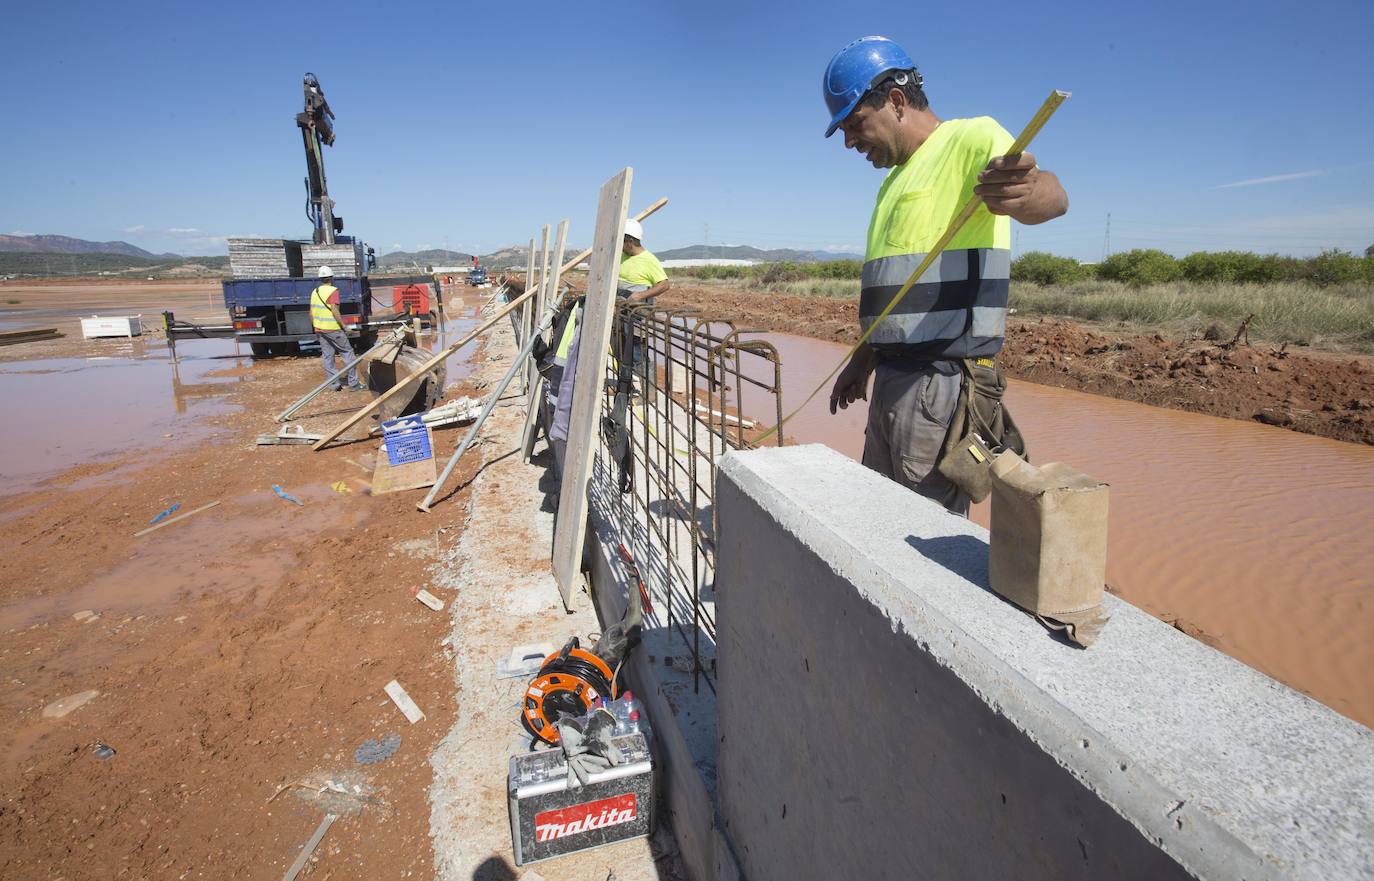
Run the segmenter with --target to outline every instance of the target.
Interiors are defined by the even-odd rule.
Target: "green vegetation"
[[[224,274],[228,272],[228,256],[171,258],[151,258],[105,253],[0,252],[0,276],[38,277],[85,276],[96,275],[127,276],[139,278],[184,277],[207,274]]]
[[[1318,285],[1308,282],[1281,282],[1238,284],[1212,284],[1181,280],[1145,286],[1117,281],[1089,280],[1060,285],[1040,285],[1022,281],[1012,285],[1010,305],[1019,317],[1055,316],[1102,322],[1120,322],[1142,329],[1178,333],[1200,333],[1214,322],[1232,330],[1249,315],[1255,316],[1249,327],[1254,338],[1374,353],[1374,287],[1360,283]]]
[[[1196,252],[1180,259],[1156,249],[1139,249],[1111,255],[1100,264],[1081,264],[1072,259],[1041,252],[1027,252],[1012,263],[1012,280],[1043,284],[1063,284],[1091,279],[1117,281],[1136,286],[1157,285],[1180,279],[1203,284],[1269,284],[1281,282],[1303,282],[1321,286],[1339,285],[1361,282],[1374,283],[1374,254],[1367,252],[1363,258],[1342,250],[1330,249],[1310,259],[1234,251],[1216,252]]]
[[[1327,250],[1314,257],[1300,258],[1235,251],[1194,253],[1180,259],[1158,250],[1136,250],[1116,254],[1099,264],[1082,264],[1073,259],[1040,252],[1025,253],[1012,262],[1011,306],[1019,316],[1061,316],[1089,321],[1123,323],[1137,330],[1152,330],[1178,334],[1200,333],[1214,323],[1233,329],[1251,314],[1250,333],[1257,339],[1292,342],[1326,348],[1374,352],[1374,249],[1372,245],[1363,258],[1341,250]],[[748,290],[792,295],[849,298],[857,297],[862,265],[859,261],[836,261],[828,263],[775,263],[746,266],[711,266],[673,270],[671,275],[725,283]]]

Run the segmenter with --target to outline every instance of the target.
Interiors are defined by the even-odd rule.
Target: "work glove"
[[[570,719],[558,722],[561,743],[569,769],[568,789],[588,783],[591,775],[622,763],[624,757],[611,739],[614,732],[615,718],[609,711],[602,708],[594,711],[584,727],[579,727],[578,721]]]

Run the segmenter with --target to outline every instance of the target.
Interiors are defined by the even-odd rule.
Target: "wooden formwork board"
[[[526,419],[522,436],[522,459],[527,462],[531,459],[535,442],[539,415],[542,410],[542,397],[545,384],[543,378],[536,371],[528,389]],[[551,265],[554,270],[547,286],[541,288],[542,300],[539,314],[543,315],[545,304],[551,303],[556,296],[563,269],[562,264],[569,220],[565,219],[559,223],[556,239],[554,256],[551,264],[546,262],[546,268]],[[551,346],[557,345],[558,341],[551,338],[548,342]]]
[[[378,448],[371,489],[371,495],[377,495],[432,486],[437,481],[437,463],[433,455],[423,460],[392,466],[389,461],[384,441]],[[426,425],[429,447],[433,451],[432,430]]]
[[[588,490],[596,447],[606,361],[615,307],[618,267],[633,171],[628,167],[604,184],[600,192],[585,307],[580,325],[579,357],[576,364],[566,461],[562,477],[554,543],[553,569],[565,606],[571,608],[574,588],[579,581],[588,510]]]

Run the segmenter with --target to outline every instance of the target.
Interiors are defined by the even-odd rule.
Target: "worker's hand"
[[[991,213],[997,215],[1017,215],[1032,200],[1039,180],[1039,171],[1034,155],[1026,151],[1018,155],[1014,154],[992,158],[978,177],[979,183],[972,192],[981,197]]]
[[[850,404],[859,399],[867,400],[868,379],[875,366],[875,361],[868,347],[864,346],[855,352],[837,378],[830,395],[829,408],[832,415],[839,409],[846,409]]]

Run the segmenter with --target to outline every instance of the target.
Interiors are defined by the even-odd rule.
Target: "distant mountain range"
[[[156,254],[123,241],[96,242],[60,235],[0,235],[0,253],[53,253],[76,254],[113,254],[152,259],[177,258],[181,256],[173,253]]]
[[[449,265],[471,265],[472,254],[441,249],[430,249],[415,252],[397,251],[378,256],[378,268],[386,269],[419,266]]]
[[[206,267],[220,272],[227,264],[227,257],[189,257],[173,253],[156,254],[123,241],[95,242],[62,235],[0,235],[0,272],[27,274],[77,274],[83,272],[113,273],[150,269],[156,264],[169,271],[173,268],[164,264],[185,264],[186,271]],[[694,245],[655,252],[661,259],[691,259],[720,258],[772,262],[816,262],[845,259],[862,259],[858,254],[814,250],[776,249],[765,250],[749,246]],[[396,270],[418,267],[471,265],[471,253],[441,249],[429,249],[414,252],[396,251],[378,257],[378,270]],[[480,265],[491,270],[523,270],[528,262],[528,246],[512,246],[478,257]],[[582,249],[570,243],[565,250],[566,258],[574,255]],[[48,255],[69,255],[55,264]]]
[[[862,260],[862,254],[816,250],[806,251],[791,249],[759,249],[751,246],[693,245],[686,247],[654,252],[661,259],[704,259],[715,258],[749,260],[761,262],[822,262],[836,260]]]
[[[766,250],[748,246],[693,245],[686,247],[653,252],[661,259],[695,259],[718,258],[749,260],[760,262],[821,262],[835,260],[861,260],[862,254],[818,250],[774,249]],[[378,257],[378,266],[385,269],[415,266],[452,265],[466,265],[471,263],[472,254],[438,249],[413,252],[396,251]],[[489,254],[478,256],[479,264],[490,269],[517,269],[527,266],[528,246],[511,246]],[[565,250],[565,256],[570,257],[582,250],[570,244]]]

